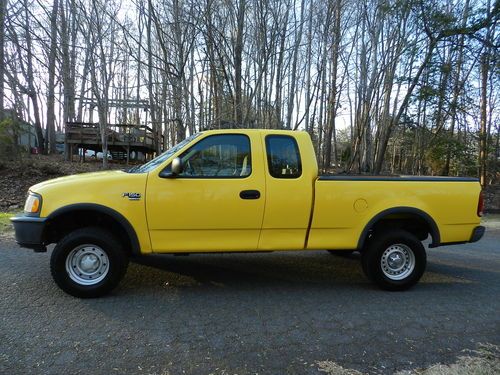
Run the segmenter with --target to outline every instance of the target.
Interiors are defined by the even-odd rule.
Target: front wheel
[[[406,290],[416,284],[420,279],[425,271],[426,263],[426,252],[420,240],[412,234],[403,230],[394,230],[389,232],[376,235],[367,247],[362,253],[362,264],[365,275],[383,289],[394,291]]]
[[[125,274],[128,264],[128,258],[122,249],[121,245],[112,234],[99,228],[90,227],[76,230],[68,234],[60,240],[53,250],[51,257],[51,272],[54,280],[59,287],[70,295],[81,298],[89,298],[98,297],[106,294],[116,287]]]

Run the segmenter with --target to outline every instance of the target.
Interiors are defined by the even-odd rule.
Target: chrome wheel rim
[[[71,279],[78,284],[88,286],[97,284],[105,278],[109,271],[109,259],[106,253],[98,246],[91,244],[85,244],[77,247],[70,252],[66,259],[65,267],[68,274]]]
[[[385,276],[394,281],[405,279],[412,273],[415,267],[415,256],[411,248],[404,244],[393,244],[386,249],[383,253],[380,261],[382,270]]]

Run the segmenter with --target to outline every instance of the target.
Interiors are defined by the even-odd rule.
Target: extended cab
[[[367,277],[386,290],[404,290],[418,282],[426,267],[426,254],[422,241],[430,238],[429,247],[478,241],[485,231],[480,224],[482,205],[481,189],[477,179],[440,177],[318,176],[318,168],[312,143],[307,133],[275,130],[217,130],[195,134],[146,164],[124,171],[111,171],[70,176],[47,181],[30,188],[23,215],[12,219],[19,245],[39,251],[45,251],[48,244],[57,243],[51,255],[51,271],[56,283],[66,292],[79,297],[95,297],[107,293],[117,285],[125,273],[129,257],[157,253],[175,253],[300,250],[329,250],[334,253],[360,250],[363,269]]]

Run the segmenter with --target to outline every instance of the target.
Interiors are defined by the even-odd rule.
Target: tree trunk
[[[311,94],[311,63],[312,59],[311,55],[312,47],[312,42],[313,10],[313,4],[309,3],[308,29],[307,48],[306,57],[307,61],[306,66],[306,97],[305,120],[305,131],[309,133],[310,121],[310,108],[312,99]]]
[[[280,40],[280,47],[278,53],[278,60],[276,68],[276,96],[275,101],[276,115],[276,128],[282,128],[282,97],[283,89],[282,85],[283,77],[283,67],[285,51],[286,34],[287,30],[287,26],[286,22],[285,22],[281,31]],[[288,21],[289,7],[287,7],[285,18]]]
[[[28,4],[27,0],[24,1],[25,15],[25,38],[26,42],[27,64],[28,95],[32,103],[33,107],[33,111],[35,119],[35,129],[37,141],[36,143],[40,153],[45,153],[43,132],[40,117],[40,111],[38,103],[37,94],[34,84],[33,59],[32,42],[30,25],[29,21],[30,17],[28,10]]]
[[[159,143],[157,127],[156,114],[156,104],[154,96],[153,69],[152,32],[152,14],[153,10],[152,5],[152,1],[148,0],[148,5],[147,34],[147,43],[148,65],[148,86],[147,84],[149,99],[149,110],[151,118],[151,123],[153,131],[153,138],[154,148],[157,153],[159,153]]]
[[[175,121],[177,132],[177,137],[176,141],[177,143],[185,139],[186,135],[186,128],[183,119],[183,100],[184,96],[183,93],[185,85],[184,84],[185,79],[184,64],[185,53],[183,39],[182,31],[180,27],[181,19],[181,5],[178,0],[173,0],[173,27],[175,58],[175,63],[177,76],[173,78],[174,112]]]
[[[464,35],[460,35],[458,45],[458,55],[457,59],[456,68],[457,69],[453,87],[453,94],[452,101],[450,105],[450,115],[451,119],[450,130],[450,141],[453,141],[456,119],[458,102],[463,85],[461,77],[463,61],[464,39]],[[446,154],[446,159],[444,168],[442,174],[445,176],[449,175],[450,170],[451,154],[451,148],[448,143]],[[469,0],[465,0],[464,9],[462,20],[462,27],[465,27],[467,22],[469,7]]]
[[[107,116],[108,108],[107,102],[109,101],[107,97],[99,101],[98,102],[98,110],[99,126],[101,138],[103,158],[103,169],[107,169],[108,165],[108,157],[107,159],[108,151],[107,134],[108,134],[107,130],[108,126]]]
[[[51,37],[48,64],[48,83],[47,106],[47,124],[46,122],[48,137],[48,150],[51,154],[56,152],[56,143],[55,120],[55,77],[56,64],[57,44],[57,28],[58,0],[54,0],[51,15],[51,31],[50,33]]]
[[[61,39],[62,61],[61,67],[62,71],[63,103],[62,129],[64,130],[65,140],[65,147],[64,154],[66,162],[70,160],[70,154],[69,145],[67,142],[67,130],[66,125],[68,121],[74,121],[75,113],[75,87],[73,78],[75,74],[72,70],[71,57],[69,46],[70,34],[70,29],[66,15],[64,4],[60,4],[61,32]],[[72,18],[74,18],[76,12],[74,8],[72,9]],[[75,6],[73,2],[71,6]]]
[[[237,126],[241,126],[243,118],[242,106],[242,62],[243,42],[244,24],[245,16],[246,0],[239,0],[238,4],[237,17],[237,23],[236,40],[234,50],[234,58],[235,80],[235,98],[234,109],[235,117],[234,119]]]
[[[487,143],[487,85],[489,69],[489,56],[488,49],[482,53],[480,64],[481,82],[481,96],[480,119],[479,149],[479,176],[481,185],[485,188],[487,181]]]
[[[299,27],[298,32],[295,33],[295,43],[293,51],[293,58],[291,74],[290,90],[288,99],[287,112],[287,116],[285,126],[287,129],[291,129],[291,120],[293,112],[294,106],[295,94],[295,89],[297,78],[297,65],[299,52],[299,48],[302,40],[303,26],[304,20],[305,4],[305,0],[301,0],[301,11],[300,16]]]
[[[331,48],[332,51],[330,89],[328,104],[327,126],[326,136],[324,140],[325,146],[325,168],[330,168],[331,164],[332,150],[333,148],[333,158],[334,166],[337,167],[335,127],[335,120],[337,116],[338,105],[337,98],[337,75],[340,45],[342,5],[341,0],[335,0],[335,4],[332,4],[334,16],[333,33],[333,40]]]
[[[5,56],[4,52],[5,52],[4,48],[5,42],[5,28],[6,4],[7,0],[0,0],[0,122],[4,116],[4,91],[5,69]]]

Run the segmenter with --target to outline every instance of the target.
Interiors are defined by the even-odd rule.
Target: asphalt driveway
[[[131,265],[122,284],[108,297],[92,300],[79,300],[65,294],[54,285],[49,273],[49,253],[37,254],[20,248],[10,239],[0,239],[0,374],[62,374],[66,373],[119,374],[319,374],[318,361],[333,361],[345,367],[371,373],[391,373],[397,370],[425,367],[438,362],[447,363],[454,362],[463,349],[475,349],[479,343],[500,344],[500,230],[490,230],[479,243],[428,250],[428,268],[421,283],[408,292],[381,292],[364,279],[357,256],[346,258],[333,256],[326,252],[296,252],[253,254],[200,255],[186,257],[164,256],[149,257]]]

